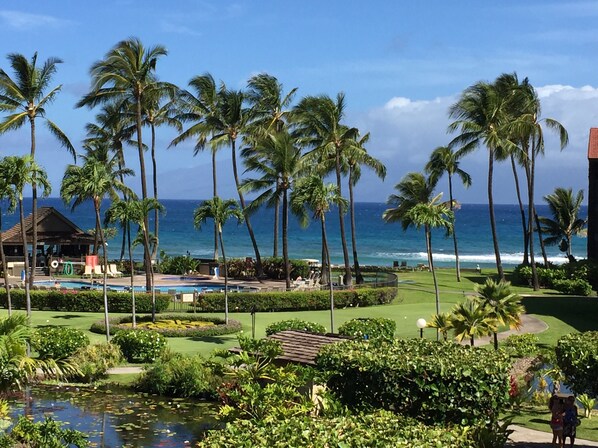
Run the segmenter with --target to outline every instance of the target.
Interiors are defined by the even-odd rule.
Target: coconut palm
[[[2,166],[6,182],[14,188],[15,194],[18,198],[21,233],[23,245],[25,280],[27,317],[31,316],[30,284],[29,279],[30,271],[26,231],[24,223],[25,221],[23,203],[23,194],[25,186],[35,184],[36,188],[42,190],[42,197],[50,195],[51,187],[46,174],[45,170],[36,163],[31,156],[8,156],[4,158]],[[32,220],[32,227],[36,228],[37,222]],[[32,258],[35,258],[35,248],[31,249],[33,254]]]
[[[511,282],[502,281],[496,282],[489,277],[484,284],[478,284],[474,285],[474,289],[478,295],[478,299],[483,306],[487,307],[488,313],[488,317],[495,320],[497,325],[502,325],[517,329],[521,328],[521,315],[526,311],[521,302],[521,297],[517,294],[510,291]],[[492,330],[494,342],[494,348],[498,350],[498,340],[496,328]]]
[[[288,194],[304,166],[304,159],[295,139],[287,132],[282,131],[271,133],[255,141],[256,147],[242,150],[244,154],[248,152],[253,155],[246,158],[245,164],[247,169],[263,175],[259,178],[249,178],[242,183],[241,190],[246,191],[263,191],[253,201],[246,211],[250,213],[265,203],[272,205],[282,202],[282,248],[285,270],[286,289],[290,289],[290,266],[288,248],[288,232],[289,198]]]
[[[44,120],[49,132],[68,150],[75,160],[75,150],[66,135],[54,122],[47,118],[46,106],[54,101],[60,92],[62,86],[59,85],[47,91],[58,66],[62,61],[57,58],[48,58],[41,67],[37,65],[37,53],[34,54],[30,61],[24,56],[20,54],[8,54],[8,59],[14,74],[12,79],[4,70],[0,69],[0,110],[10,113],[0,123],[0,134],[23,127],[28,121],[30,129],[30,155],[33,162],[35,161],[36,149],[36,121],[39,117]],[[35,275],[37,243],[37,226],[33,225],[32,239],[33,254],[32,258],[31,273],[29,279],[30,287],[33,283]],[[32,214],[33,222],[37,224],[37,185],[34,181],[32,185]]]
[[[454,306],[451,313],[451,320],[455,337],[460,342],[469,337],[471,347],[474,346],[475,338],[485,336],[496,330],[495,319],[489,319],[487,310],[479,301],[472,299],[467,299],[465,302],[459,303]]]
[[[160,45],[146,48],[138,38],[129,38],[118,43],[106,54],[104,59],[94,63],[91,68],[92,90],[77,103],[77,107],[93,107],[99,104],[116,103],[123,110],[127,110],[129,106],[134,109],[141,182],[142,199],[148,198],[143,141],[142,137],[143,115],[143,108],[147,98],[151,98],[155,92],[170,89],[173,95],[177,89],[172,85],[158,81],[155,72],[158,59],[167,54],[166,49]],[[151,274],[152,266],[150,253],[144,253],[144,258],[146,273],[146,287],[151,289]],[[144,228],[148,228],[146,216]]]
[[[335,101],[327,95],[315,96],[309,96],[302,99],[293,112],[297,123],[297,133],[302,139],[304,145],[313,148],[310,153],[326,170],[332,164],[336,177],[336,182],[339,194],[342,195],[342,187],[341,178],[343,162],[346,151],[355,146],[359,133],[357,128],[345,126],[342,122],[345,112],[345,97],[343,93],[338,93]],[[350,286],[352,282],[352,275],[345,232],[344,214],[345,210],[339,209],[339,224],[343,253],[344,266],[345,270],[344,283]]]
[[[459,151],[453,151],[450,147],[442,146],[435,149],[432,153],[429,162],[425,165],[425,170],[431,178],[433,183],[436,183],[441,176],[445,173],[447,174],[449,191],[449,200],[450,210],[454,212],[455,207],[455,203],[453,195],[453,190],[452,179],[454,175],[458,176],[465,187],[468,188],[471,184],[471,176],[466,172],[460,168],[460,159],[464,154]],[[453,219],[452,225],[453,227],[453,239],[455,255],[456,277],[458,282],[461,282],[460,265],[459,261],[458,242]]]
[[[572,257],[571,248],[573,235],[583,235],[587,220],[579,217],[584,197],[583,190],[579,190],[574,197],[571,187],[567,189],[558,186],[553,193],[544,196],[552,215],[552,219],[547,217],[541,217],[540,222],[542,226],[542,233],[548,235],[543,242],[548,245],[559,245],[559,249],[565,253],[571,261]]]
[[[452,232],[452,212],[449,205],[445,202],[440,202],[442,193],[432,197],[435,186],[431,179],[420,173],[413,172],[408,174],[394,187],[399,193],[390,195],[386,203],[392,206],[383,213],[383,219],[388,222],[401,222],[404,232],[410,225],[418,229],[424,227],[429,268],[432,273],[434,282],[436,306],[436,314],[440,314],[440,301],[438,285],[433,259],[431,230],[436,227],[444,227],[448,232]]]
[[[291,207],[294,213],[300,217],[300,222],[303,227],[307,226],[308,222],[308,211],[311,211],[313,219],[319,220],[321,224],[322,244],[322,277],[323,283],[328,283],[329,290],[330,304],[331,333],[334,333],[334,298],[329,247],[327,238],[326,225],[326,215],[329,211],[331,206],[335,205],[340,208],[345,209],[347,206],[347,201],[341,196],[337,186],[330,184],[325,184],[321,176],[314,174],[301,179],[296,185],[291,195]],[[323,274],[326,273],[327,280]]]
[[[130,170],[126,169],[121,170],[115,169],[116,162],[114,158],[107,162],[91,153],[84,157],[84,162],[83,166],[71,165],[67,167],[61,183],[60,195],[65,204],[71,204],[72,211],[85,201],[91,200],[94,206],[96,227],[99,231],[99,237],[103,258],[103,286],[104,314],[106,329],[106,338],[109,342],[110,336],[107,291],[107,283],[108,261],[104,231],[101,222],[101,203],[106,196],[114,201],[118,199],[118,192],[125,192],[130,196],[132,192],[119,180],[120,174],[127,175],[133,174]]]
[[[431,321],[426,323],[426,327],[435,328],[438,332],[442,334],[444,342],[448,340],[448,332],[453,329],[452,321],[450,313],[441,313],[433,315]]]
[[[7,201],[7,206],[6,211],[9,213],[14,213],[18,200],[15,190],[13,189],[8,176],[10,169],[7,165],[4,159],[0,161],[0,201]],[[12,304],[9,283],[8,273],[4,249],[2,242],[2,212],[0,209],[0,259],[2,266],[7,297],[8,315],[12,315]]]
[[[223,227],[228,220],[235,217],[240,223],[243,219],[244,215],[237,202],[233,199],[223,200],[218,197],[215,197],[209,200],[205,201],[194,211],[194,224],[198,231],[207,220],[211,219],[216,223],[218,231],[220,246],[222,253],[224,272],[224,277],[225,285],[224,289],[225,299],[225,323],[228,324],[228,281],[227,262],[223,237]]]

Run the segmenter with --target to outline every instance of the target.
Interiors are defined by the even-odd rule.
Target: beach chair
[[[171,296],[175,296],[177,293],[176,289],[168,289],[167,293]]]
[[[91,278],[93,277],[93,269],[91,265],[85,265],[83,273],[81,277],[84,278],[88,277]]]
[[[111,277],[122,277],[123,275],[123,273],[119,271],[118,270],[116,264],[109,264],[109,268],[108,273]]]
[[[103,275],[102,269],[100,265],[95,265],[93,269],[93,275],[96,276],[102,277]]]

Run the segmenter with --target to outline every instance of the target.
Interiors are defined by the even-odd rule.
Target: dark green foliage
[[[358,339],[392,339],[396,330],[396,323],[394,320],[383,318],[356,318],[346,322],[338,328],[338,333],[341,335],[347,336]]]
[[[556,290],[566,295],[589,296],[592,292],[592,286],[585,280],[580,278],[578,279],[574,279],[558,280],[554,281],[552,287]]]
[[[511,357],[518,358],[537,355],[539,350],[538,346],[539,340],[537,336],[533,334],[510,335],[503,343],[501,346]]]
[[[197,327],[192,329],[170,328],[166,327],[153,330],[167,337],[208,337],[234,333],[242,330],[242,325],[238,321],[230,319],[228,324],[224,323],[224,319],[212,316],[202,316],[188,313],[186,314],[161,314],[156,322],[167,320],[183,320],[213,322],[214,326]],[[109,318],[111,330],[131,330],[132,315],[128,316]],[[104,320],[99,320],[90,327],[91,332],[102,334],[106,332]],[[147,322],[151,322],[152,318],[150,314],[145,316],[137,316],[136,320],[138,323]]]
[[[87,437],[81,432],[75,430],[62,428],[62,422],[56,421],[48,416],[44,421],[34,422],[25,416],[21,416],[16,424],[13,428],[10,434],[5,434],[0,437],[0,448],[7,448],[21,447],[34,448],[50,448],[73,447],[81,448],[88,447]]]
[[[165,350],[167,342],[165,337],[155,331],[141,330],[119,330],[112,339],[112,343],[119,346],[123,355],[128,362],[132,362],[151,363],[156,361]]]
[[[508,358],[504,353],[450,343],[413,339],[414,340],[372,341],[349,341],[323,347],[316,364],[328,374],[327,385],[340,402],[354,410],[381,408],[417,418],[425,422],[469,424],[479,422],[492,422],[498,420],[499,412],[508,404],[509,377],[508,373],[510,366]]]
[[[555,349],[558,366],[565,375],[565,383],[577,394],[587,394],[593,397],[598,397],[598,331],[588,331],[588,332],[568,334],[560,338]]]
[[[88,345],[90,341],[83,331],[78,329],[65,327],[45,327],[37,330],[32,340],[32,348],[37,351],[40,359],[46,359],[51,358],[56,360],[65,358],[73,354],[79,349]]]
[[[93,382],[105,377],[109,369],[114,367],[123,362],[124,359],[120,347],[112,343],[97,344],[89,345],[78,350],[69,360],[80,372],[73,375],[69,376],[70,380],[76,382]]]
[[[32,309],[42,310],[81,312],[103,312],[103,291],[88,290],[44,291],[34,290],[30,292]],[[107,292],[109,312],[127,313],[131,311],[131,294],[126,292]],[[136,293],[136,311],[140,313],[150,313],[152,308],[151,303],[151,294],[143,293]],[[25,290],[11,290],[11,297],[13,309],[26,309]],[[156,311],[161,312],[167,310],[171,300],[169,294],[156,294]],[[5,289],[0,289],[0,306],[7,308],[7,298]]]
[[[220,365],[206,360],[200,356],[188,356],[176,353],[167,355],[161,358],[144,371],[135,384],[135,388],[140,391],[155,394],[185,398],[216,398],[216,388],[222,383],[222,369]]]
[[[293,330],[306,331],[311,333],[326,334],[326,329],[323,325],[298,319],[290,319],[273,323],[267,326],[266,331],[266,335],[271,335],[278,332],[288,330]]]
[[[160,270],[163,274],[184,275],[191,271],[196,271],[198,267],[198,262],[192,258],[188,256],[177,256],[171,257],[163,254],[159,266]]]
[[[475,431],[470,432],[467,428],[456,426],[451,427],[429,426],[411,419],[385,411],[377,411],[370,414],[351,415],[333,418],[319,418],[306,415],[286,420],[270,420],[266,421],[240,420],[228,424],[224,430],[213,431],[196,446],[203,448],[292,448],[351,447],[385,448],[392,447],[417,447],[469,448],[473,446],[471,438]]]
[[[271,292],[247,293],[240,292],[228,295],[229,309],[233,312],[250,312],[254,310],[258,312],[271,311],[325,310],[330,309],[329,291],[311,290],[313,291]],[[388,287],[386,288],[363,288],[334,292],[335,308],[374,306],[391,303],[397,295],[397,288]],[[209,312],[222,312],[224,308],[224,293],[209,293],[200,295],[198,301],[198,310]]]
[[[231,278],[252,278],[256,276],[255,267],[255,262],[252,260],[250,261],[244,258],[228,259],[228,273]],[[283,258],[277,257],[270,257],[268,258],[262,258],[263,271],[265,276],[270,279],[281,280],[285,280],[284,266],[284,262]],[[304,260],[296,260],[290,259],[291,268],[290,277],[295,278],[299,276],[305,278],[309,275],[310,269],[309,265]]]
[[[592,287],[593,290],[598,290],[598,263],[594,261],[588,260],[581,260],[565,264],[563,267],[567,274],[568,278],[574,279],[581,278],[588,281]]]
[[[590,295],[592,290],[598,290],[598,263],[586,260],[571,262],[559,266],[551,264],[547,267],[539,264],[537,268],[539,283],[541,287],[551,288],[568,295]],[[516,285],[525,286],[531,286],[532,278],[531,267],[527,265],[520,265],[513,271],[512,278],[512,283]]]

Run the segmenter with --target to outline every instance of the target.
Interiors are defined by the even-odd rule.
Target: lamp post
[[[416,322],[417,327],[420,329],[420,338],[423,338],[423,331],[427,324],[426,320],[422,318],[419,318]]]

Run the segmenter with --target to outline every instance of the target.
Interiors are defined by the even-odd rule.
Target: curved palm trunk
[[[232,160],[234,178],[239,198],[240,203],[244,213],[244,218],[253,247],[256,259],[256,273],[258,278],[263,278],[263,270],[261,258],[256,239],[250,221],[249,215],[245,213],[246,207],[244,197],[240,189],[240,182],[238,174],[236,159],[236,140],[231,138]]]
[[[136,306],[134,278],[135,271],[134,264],[132,248],[130,226],[130,222],[126,221],[126,233],[128,240],[128,250],[129,258],[131,273],[131,277],[130,281],[131,289],[132,313],[132,327],[136,329]]]
[[[344,277],[344,283],[347,287],[352,285],[352,275],[345,232],[344,214],[341,206],[338,207],[339,219],[339,226],[341,238],[343,254],[345,274]],[[340,162],[340,156],[338,148],[336,154],[336,177],[337,185],[339,196],[343,197],[342,196],[341,171]]]
[[[274,217],[273,222],[274,220],[273,229],[273,256],[274,258],[278,257],[278,242],[279,236],[278,238],[279,226],[279,210],[280,206],[278,197],[276,200],[274,207]]]
[[[108,268],[106,247],[103,230],[100,224],[100,242],[102,246],[103,260],[103,282],[102,289],[103,293],[104,309],[104,316],[106,331],[106,339],[109,343],[110,338],[109,317],[108,305],[107,292],[107,270]],[[100,201],[94,198],[94,204],[96,219],[96,223],[101,223],[100,208]]]
[[[158,192],[157,169],[157,165],[155,153],[156,139],[155,126],[152,122],[151,129],[151,153],[153,176],[153,195],[155,200],[158,201]],[[157,255],[158,251],[159,241],[159,210],[157,207],[154,211],[154,225],[155,243],[152,248],[151,255],[151,259],[155,259]]]
[[[23,199],[19,197],[19,210],[20,218],[21,236],[23,241],[24,263],[25,276],[24,283],[26,295],[26,309],[27,317],[31,318],[31,309],[30,286],[28,276],[29,268],[28,253],[26,233],[24,225],[25,218],[24,217],[23,203]]]
[[[363,277],[360,269],[357,252],[356,234],[355,213],[355,206],[353,190],[353,170],[351,166],[349,169],[349,186],[348,184],[349,191],[350,213],[351,237],[353,257],[354,266],[356,282],[358,284],[363,284]]]
[[[534,202],[534,187],[535,155],[535,145],[532,143],[531,154],[530,173],[528,183],[528,210],[529,220],[528,224],[529,240],[528,240],[530,251],[530,261],[532,273],[532,284],[535,291],[539,290],[539,283],[535,259],[533,231],[533,220],[535,211]]]
[[[540,244],[542,254],[545,266],[548,266],[548,260],[545,246],[543,238],[542,230],[541,230],[539,218],[536,211],[535,206],[534,207],[534,216],[538,233]]]
[[[2,214],[0,210],[0,260],[2,264],[5,285],[7,297],[8,316],[11,316],[12,312],[12,305],[9,284],[9,279],[6,264],[5,254],[2,242]]]
[[[211,152],[212,166],[213,190],[213,198],[217,197],[217,183],[216,160],[216,152],[213,148]],[[219,242],[218,240],[219,236],[218,229],[218,225],[214,222],[214,260],[218,260],[218,246]]]
[[[522,200],[518,176],[515,163],[514,156],[511,154],[510,158],[514,179],[516,189],[516,193],[521,217],[524,245],[524,251],[523,264],[529,264],[529,235],[527,227],[527,220],[526,220],[524,208]]]
[[[290,266],[288,250],[288,198],[287,191],[286,188],[283,192],[282,215],[282,246],[283,256],[285,271],[285,275],[286,289],[289,290],[291,285],[290,278]]]
[[[142,199],[146,199],[148,197],[147,192],[146,173],[142,137],[142,119],[141,94],[137,92],[136,103],[136,124],[138,153],[140,166],[140,173],[142,192]],[[153,290],[152,273],[153,271],[151,263],[151,258],[149,248],[149,239],[147,233],[149,228],[148,225],[148,217],[146,214],[143,218],[144,228],[143,230],[144,234],[144,246],[144,260],[146,275],[146,289]],[[153,312],[152,314],[153,318],[155,317]]]
[[[492,189],[493,179],[493,167],[494,159],[492,150],[489,149],[489,158],[488,181],[488,201],[491,227],[494,249],[496,261],[498,276],[503,280],[505,279],[501,259],[496,226],[493,199],[493,193]]]
[[[327,266],[327,272],[329,279],[328,284],[329,288],[330,308],[330,333],[334,333],[334,291],[333,287],[332,278],[330,258],[326,231],[325,220],[325,216],[326,215],[322,214],[321,221],[322,243],[324,253]]]
[[[221,251],[222,251],[224,271],[224,280],[225,284],[224,289],[225,289],[224,293],[225,299],[225,324],[228,324],[229,320],[228,296],[228,281],[227,262],[223,240],[222,233],[219,228],[219,236]]]
[[[37,187],[35,177],[32,183],[32,248],[31,271],[28,277],[28,285],[30,289],[32,287],[35,276],[38,234],[37,233]],[[35,160],[36,141],[35,134],[35,123],[34,118],[30,118],[31,146],[31,156],[32,160]]]
[[[434,267],[432,249],[431,232],[430,227],[426,224],[425,228],[426,246],[428,258],[428,261],[433,278],[435,293],[435,299],[436,315],[440,315],[440,301],[438,284],[436,274]],[[439,340],[439,330],[437,327],[436,332],[436,339]]]
[[[452,185],[452,177],[449,172],[448,178],[449,186],[449,190],[450,210],[454,213],[451,219],[454,247],[455,256],[456,278],[459,283],[461,280],[460,265],[458,247],[458,243],[457,239],[455,222],[454,209],[454,205]]]

